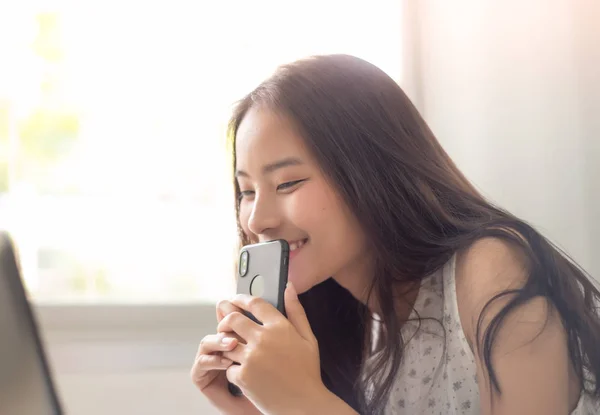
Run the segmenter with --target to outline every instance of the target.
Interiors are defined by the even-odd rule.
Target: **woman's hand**
[[[234,397],[229,391],[225,371],[234,363],[229,359],[223,357],[222,353],[235,349],[242,340],[234,333],[223,333],[208,335],[201,340],[191,373],[192,380],[200,390],[218,410],[225,414],[232,415],[261,414],[246,397]],[[228,314],[242,310],[227,301],[222,301],[217,306],[217,318],[219,322]]]
[[[245,295],[238,295],[231,301],[232,305],[251,313],[264,325],[259,325],[238,311],[231,312],[220,321],[217,332],[234,332],[240,339],[235,348],[224,350],[222,356],[240,364],[230,365],[226,370],[227,378],[241,389],[246,397],[263,413],[276,414],[300,413],[317,403],[324,400],[330,394],[323,384],[321,378],[318,345],[303,308],[298,299],[295,289],[289,284],[285,292],[285,303],[287,319],[274,307],[262,299]]]

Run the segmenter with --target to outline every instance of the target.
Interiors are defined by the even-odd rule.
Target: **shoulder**
[[[526,284],[529,274],[529,260],[521,248],[515,244],[498,238],[484,238],[472,244],[468,249],[457,253],[455,273],[457,303],[460,317],[464,332],[473,350],[477,348],[476,339],[478,323],[481,324],[482,333],[494,317],[517,295],[519,290]],[[536,322],[540,331],[553,317],[552,308],[547,299],[540,297],[534,297],[507,316],[507,322],[516,319],[530,323]]]
[[[459,314],[465,335],[475,355],[483,413],[554,413],[559,408],[567,409],[578,394],[578,385],[574,380],[569,358],[566,333],[559,315],[549,300],[540,296],[526,300],[503,316],[500,324],[494,328],[491,347],[486,351],[484,337],[491,322],[519,293],[529,277],[529,261],[522,249],[515,244],[497,238],[484,238],[457,254],[455,271],[456,293]],[[487,352],[502,394],[499,409],[493,411],[483,403],[496,395],[489,381],[489,372],[484,356]],[[480,323],[480,334],[476,331]]]
[[[505,292],[522,288],[528,279],[528,260],[523,252],[517,246],[498,238],[483,238],[472,244],[469,248],[457,253],[455,273],[457,300],[461,319],[465,332],[470,341],[472,329],[476,326],[479,316],[491,299]],[[499,298],[489,305],[489,314],[496,312],[504,306],[512,297],[508,295]]]

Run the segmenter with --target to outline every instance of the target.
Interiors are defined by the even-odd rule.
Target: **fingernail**
[[[233,361],[227,358],[223,357],[221,357],[221,364],[226,365],[230,365],[234,362]]]
[[[293,298],[298,298],[297,292],[295,288],[292,283],[288,281],[287,285],[287,289],[288,289]]]
[[[221,340],[222,345],[227,346],[231,345],[234,339],[232,338],[228,338],[226,337]]]

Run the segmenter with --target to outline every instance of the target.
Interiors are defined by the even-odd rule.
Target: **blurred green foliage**
[[[62,155],[67,155],[75,142],[79,132],[79,117],[75,114],[42,108],[38,108],[27,118],[19,125],[19,134],[22,154],[29,159],[42,163],[58,161]]]

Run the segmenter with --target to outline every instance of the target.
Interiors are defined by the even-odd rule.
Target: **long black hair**
[[[505,292],[488,302],[487,306],[498,297],[508,295],[510,300],[483,331],[480,317],[476,335],[492,387],[499,395],[501,388],[491,362],[491,353],[498,330],[511,311],[535,297],[544,297],[559,313],[567,335],[570,360],[587,393],[600,397],[600,385],[595,381],[600,376],[600,319],[597,307],[600,293],[583,270],[527,223],[484,199],[453,163],[401,88],[381,70],[366,61],[347,55],[328,55],[309,58],[280,67],[275,73],[239,102],[229,125],[234,149],[236,132],[247,111],[254,105],[261,105],[289,117],[302,134],[307,146],[361,225],[369,242],[374,248],[376,270],[372,282],[372,294],[377,296],[382,327],[381,352],[373,365],[365,366],[365,359],[370,354],[372,319],[369,310],[333,280],[329,279],[300,296],[319,343],[322,377],[326,386],[359,412],[373,414],[381,412],[391,388],[403,354],[403,343],[399,332],[402,325],[390,287],[414,284],[441,268],[457,251],[467,248],[483,237],[497,237],[516,245],[529,258],[528,278],[522,288]],[[249,242],[240,227],[238,214],[238,226],[242,245]],[[364,394],[368,383],[374,386],[371,394]]]

